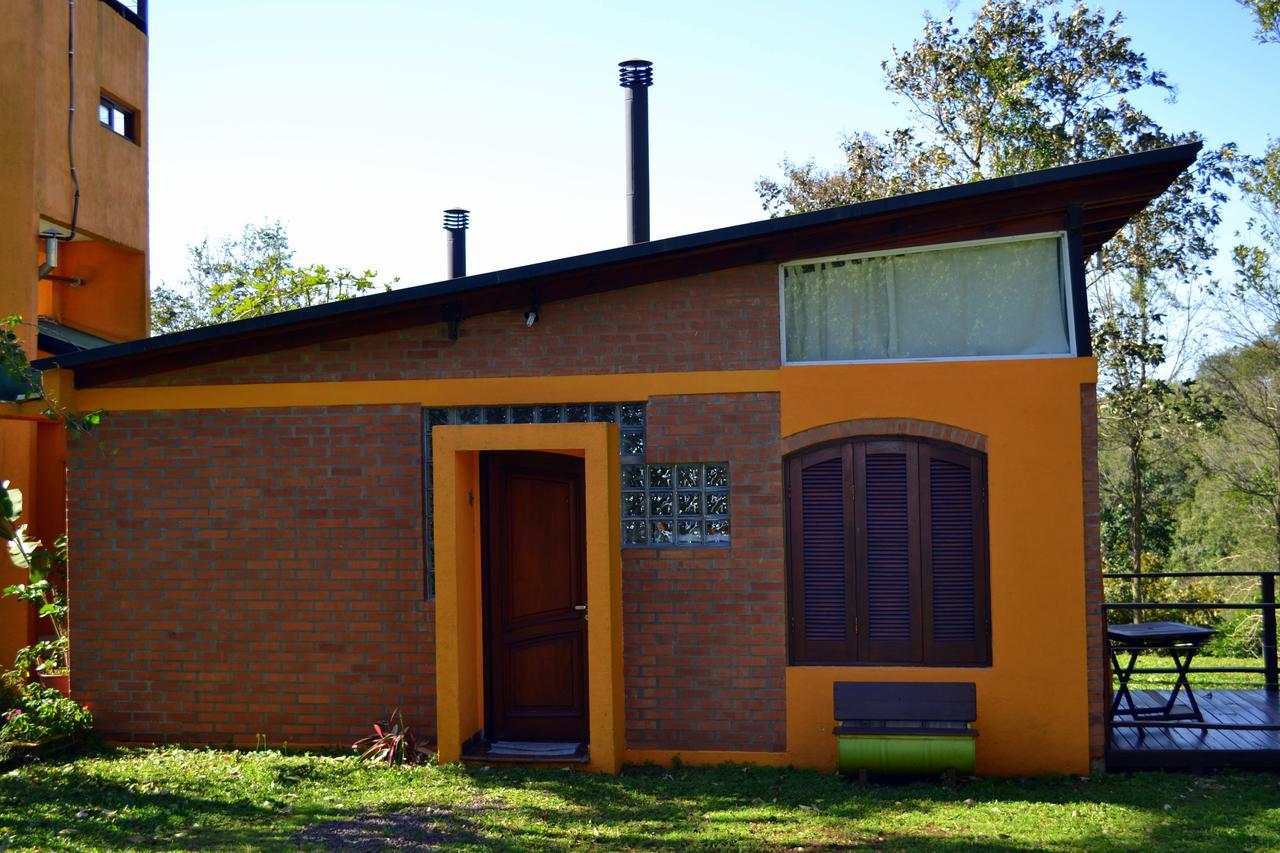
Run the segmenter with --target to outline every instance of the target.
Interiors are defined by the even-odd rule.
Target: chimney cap
[[[620,86],[624,88],[646,88],[653,85],[653,62],[642,59],[630,59],[619,63]]]
[[[452,208],[444,211],[443,227],[447,230],[466,230],[469,224],[469,210],[461,208]]]

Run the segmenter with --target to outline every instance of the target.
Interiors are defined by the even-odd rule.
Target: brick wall
[[[80,441],[70,448],[69,517],[72,540],[70,587],[75,643],[73,690],[94,709],[97,725],[109,738],[251,743],[260,732],[272,742],[346,745],[398,705],[412,724],[434,731],[433,610],[422,598],[420,408],[411,406],[110,413],[96,433],[104,448]]]
[[[1096,384],[1082,384],[1080,389],[1081,415],[1084,528],[1087,644],[1087,667],[1089,706],[1089,748],[1091,762],[1103,759],[1105,747],[1105,720],[1107,696],[1110,674],[1104,646],[1105,622],[1102,606],[1104,595],[1101,564],[1100,523],[1097,446],[1098,438]]]
[[[786,657],[782,474],[778,443],[780,408],[777,393],[652,397],[648,407],[648,463],[729,461],[730,465],[732,548],[623,550],[624,644],[628,748],[779,751],[785,748],[785,673]]]
[[[500,312],[462,320],[458,341],[449,341],[443,324],[418,326],[377,335],[367,335],[193,367],[115,383],[129,386],[493,377],[710,370],[774,369],[780,362],[777,266],[768,263],[545,304],[537,325],[527,328],[521,311]]]

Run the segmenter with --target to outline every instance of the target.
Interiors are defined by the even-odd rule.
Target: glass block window
[[[706,545],[726,545],[730,542],[729,471],[727,463],[706,464],[624,464],[622,475],[623,547],[688,547]]]
[[[429,599],[434,597],[434,573],[433,472],[431,431],[434,426],[453,425],[603,422],[620,424],[620,458],[625,470],[628,465],[643,464],[645,456],[645,402],[624,402],[624,403],[568,404],[432,408],[424,409],[424,488],[425,592]]]

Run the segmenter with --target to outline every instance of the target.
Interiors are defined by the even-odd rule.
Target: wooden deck
[[[1198,728],[1146,728],[1144,737],[1139,738],[1139,728],[1113,728],[1105,759],[1109,770],[1164,768],[1201,769],[1219,767],[1280,768],[1280,730],[1212,729],[1205,732]],[[1261,726],[1280,726],[1280,695],[1270,694],[1263,690],[1214,690],[1196,689],[1195,696],[1207,723]],[[1162,704],[1167,701],[1168,691],[1154,690],[1133,690],[1134,699],[1140,706]],[[1180,698],[1174,713],[1190,710]],[[1192,721],[1181,721],[1185,725],[1194,726]]]

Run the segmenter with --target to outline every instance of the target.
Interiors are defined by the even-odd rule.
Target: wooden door
[[[581,458],[548,453],[496,452],[482,456],[484,484],[484,546],[488,729],[489,740],[546,740],[586,742],[588,727],[586,680],[586,617],[584,464]]]

